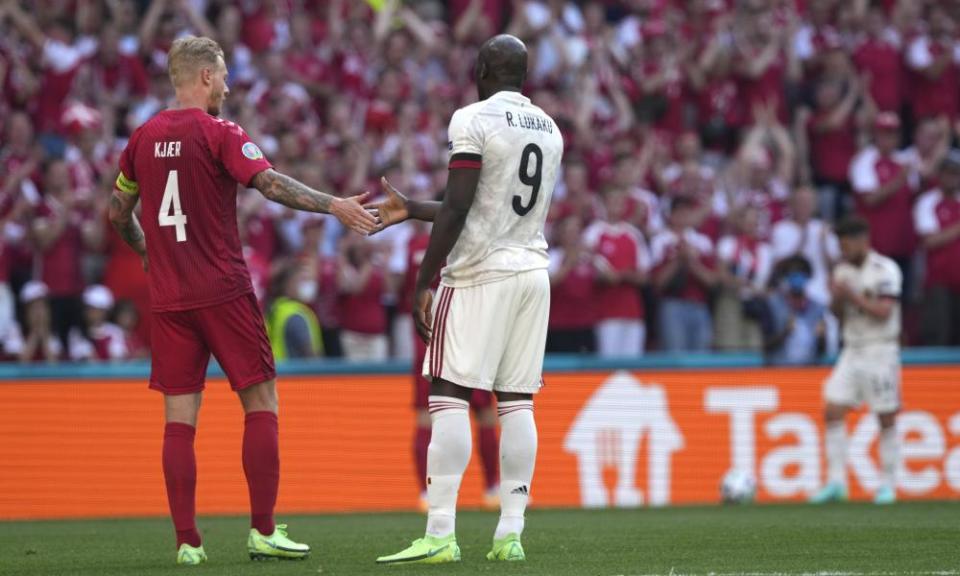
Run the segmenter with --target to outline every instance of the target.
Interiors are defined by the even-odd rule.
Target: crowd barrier
[[[760,501],[800,500],[819,486],[825,472],[822,444],[821,385],[829,367],[765,369],[753,355],[653,357],[620,364],[573,357],[548,359],[544,387],[535,404],[541,440],[531,500],[540,507],[654,506],[718,501],[720,478],[735,466],[754,472]],[[149,368],[143,365],[94,366],[0,367],[0,519],[163,515],[167,512],[160,460],[163,415],[160,397],[145,387]],[[412,459],[413,411],[409,369],[402,364],[368,365],[292,363],[280,368],[282,481],[278,507],[281,512],[337,512],[414,509],[419,499]],[[903,373],[903,410],[899,422],[903,460],[897,479],[900,498],[944,499],[960,497],[960,351],[907,351]],[[238,402],[215,368],[204,396],[197,439],[199,512],[205,514],[245,514],[247,495],[240,458],[243,417]],[[865,498],[879,483],[876,419],[862,412],[849,416],[850,483],[853,498]],[[461,490],[462,506],[479,506],[482,492],[478,458],[473,457]]]

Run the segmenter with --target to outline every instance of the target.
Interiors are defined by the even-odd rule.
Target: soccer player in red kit
[[[196,464],[193,443],[206,370],[211,353],[216,357],[246,411],[242,457],[251,503],[251,526],[247,545],[251,558],[306,558],[311,548],[288,539],[284,525],[275,525],[273,515],[279,484],[278,420],[274,360],[242,253],[237,224],[237,184],[257,188],[266,198],[295,209],[333,214],[349,228],[368,234],[378,221],[361,207],[360,198],[339,199],[317,191],[273,170],[255,143],[236,124],[217,118],[228,91],[222,48],[212,39],[188,36],[175,41],[168,55],[168,71],[176,92],[177,108],[161,112],[134,132],[120,159],[120,171],[110,203],[110,220],[120,235],[141,257],[149,277],[153,318],[151,325],[153,348],[150,387],[164,393],[166,421],[162,459],[169,503],[177,537],[178,564],[198,564],[207,560],[195,522]],[[137,202],[142,200],[140,219],[133,214]]]

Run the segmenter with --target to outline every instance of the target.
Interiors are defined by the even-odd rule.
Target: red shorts
[[[412,374],[414,382],[414,405],[415,409],[427,410],[429,406],[429,399],[431,382],[422,375],[422,368],[426,352],[426,346],[417,334],[413,335],[415,352]],[[482,390],[473,390],[470,403],[473,410],[479,411],[493,406],[494,393]]]
[[[224,303],[209,307],[175,312],[154,312],[151,324],[152,360],[150,387],[169,395],[195,393],[204,390],[207,367],[212,353],[225,373],[233,390],[240,390],[275,378],[276,373],[272,351],[266,332],[263,317],[253,292]]]

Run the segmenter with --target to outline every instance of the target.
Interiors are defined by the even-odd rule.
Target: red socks
[[[175,422],[169,422],[165,427],[162,457],[163,468],[170,510],[177,537],[177,547],[184,543],[196,547],[201,546],[201,539],[195,525],[195,495],[197,471],[194,450],[195,427],[188,424]]]
[[[268,411],[259,411],[246,414],[242,453],[243,466],[248,485],[251,505],[251,526],[267,537],[274,532],[274,521],[273,514],[279,488],[279,454],[278,419],[275,413]]]
[[[498,443],[495,426],[490,426],[480,425],[478,432],[479,451],[482,460],[485,490],[490,490],[498,485],[499,479],[498,461],[499,457]]]
[[[274,530],[273,512],[277,497],[279,481],[279,461],[278,422],[277,415],[267,410],[246,414],[243,441],[243,465],[248,484],[251,504],[251,526],[264,535],[271,535]],[[195,427],[185,423],[171,422],[165,426],[162,460],[170,510],[177,536],[177,547],[184,543],[195,547],[201,545],[201,539],[195,525],[195,496],[197,471],[194,450]]]
[[[431,438],[431,427],[427,426],[425,427],[417,426],[414,444],[414,449],[417,477],[419,484],[421,493],[426,492],[427,458],[428,449]]]

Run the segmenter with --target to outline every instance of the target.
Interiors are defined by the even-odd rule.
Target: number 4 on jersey
[[[180,200],[178,176],[177,170],[170,170],[166,183],[158,217],[159,226],[174,226],[176,233],[176,242],[184,242],[187,240],[186,235],[186,230],[187,216],[182,212]]]

